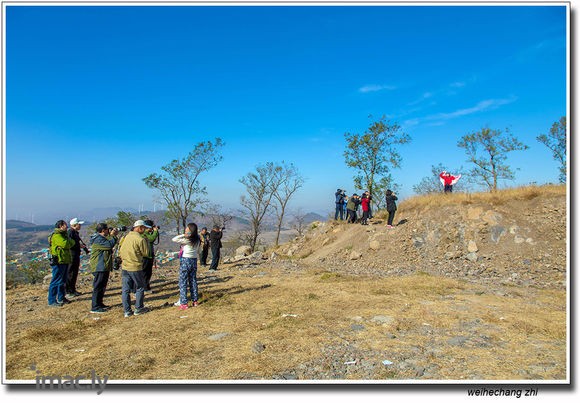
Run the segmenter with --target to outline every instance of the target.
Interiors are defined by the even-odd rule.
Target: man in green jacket
[[[117,243],[117,236],[118,230],[114,227],[111,231],[105,223],[99,223],[96,228],[96,233],[91,236],[89,243],[91,248],[89,264],[94,276],[91,313],[105,313],[109,307],[103,304],[103,300],[111,269],[113,265],[113,249]]]
[[[134,224],[131,232],[126,235],[120,247],[119,252],[122,262],[122,300],[125,317],[142,314],[148,311],[144,306],[144,292],[146,284],[145,276],[143,270],[143,259],[149,257],[149,245],[147,240],[142,236],[146,229],[151,227],[142,220],[138,220]],[[131,308],[131,292],[135,291],[135,313]]]
[[[72,260],[71,248],[75,245],[75,241],[69,237],[67,231],[68,226],[65,220],[60,220],[56,222],[54,231],[48,238],[50,247],[52,276],[48,291],[48,305],[54,307],[62,307],[64,303],[70,302],[65,296],[65,288],[69,265],[71,264]]]

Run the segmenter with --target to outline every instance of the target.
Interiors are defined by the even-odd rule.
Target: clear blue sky
[[[140,180],[174,159],[184,157],[198,142],[220,137],[226,142],[222,163],[201,178],[214,202],[235,209],[244,190],[238,179],[266,161],[292,161],[308,180],[291,206],[324,213],[332,210],[336,187],[352,192],[354,171],[344,167],[345,132],[364,132],[373,117],[385,116],[402,125],[413,141],[400,148],[403,165],[392,172],[404,198],[412,195],[412,189],[437,163],[469,169],[464,151],[455,145],[461,136],[487,126],[499,129],[508,128],[531,149],[509,154],[508,162],[517,170],[516,180],[502,185],[557,182],[559,168],[547,148],[534,139],[567,112],[566,7],[560,6],[227,6],[223,7],[71,6],[6,6],[6,123],[5,198],[7,219],[51,212],[68,217],[93,207],[153,207],[154,193]]]

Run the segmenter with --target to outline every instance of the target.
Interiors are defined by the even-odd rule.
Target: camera
[[[110,228],[111,232],[113,230],[117,230],[117,232],[123,232],[127,231],[127,227],[125,226],[120,226],[122,227]]]
[[[113,270],[119,270],[121,268],[122,260],[121,258],[117,256],[117,257],[114,258],[113,263]]]

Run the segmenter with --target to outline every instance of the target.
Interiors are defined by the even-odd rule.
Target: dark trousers
[[[340,220],[342,220],[344,219],[343,212],[343,204],[341,203],[336,203],[335,214],[335,220],[338,220],[339,215],[340,216]]]
[[[109,277],[110,271],[104,271],[102,272],[98,271],[93,273],[94,277],[93,285],[92,304],[92,311],[103,307],[104,305],[103,300],[107,285]]]
[[[362,218],[362,224],[367,224],[367,220],[369,217],[369,211],[363,211]]]
[[[393,220],[395,215],[395,211],[388,211],[388,225],[392,225]]]
[[[451,193],[452,191],[453,185],[444,185],[444,192],[447,193]]]
[[[151,289],[150,282],[152,275],[153,266],[154,260],[152,259],[144,258],[143,261],[143,271],[145,279],[146,284],[145,289],[147,291]]]
[[[356,220],[356,212],[352,210],[348,209],[347,210],[347,221],[350,223],[354,223]]]
[[[75,251],[71,251],[72,257],[72,261],[69,267],[67,276],[66,281],[66,293],[73,294],[77,291],[76,289],[76,285],[78,277],[80,264],[80,252],[76,253]]]
[[[203,247],[200,256],[200,263],[202,266],[206,266],[207,264],[207,259],[209,250],[209,246],[205,247]]]
[[[220,258],[220,248],[212,248],[212,259],[211,264],[209,270],[217,270]]]

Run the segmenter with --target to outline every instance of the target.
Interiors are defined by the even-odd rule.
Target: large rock
[[[369,245],[370,249],[376,251],[380,249],[380,245],[379,241],[375,240],[372,240]]]
[[[352,251],[350,255],[350,260],[357,260],[361,258],[362,257],[362,253],[358,251]]]
[[[251,254],[252,253],[252,249],[250,246],[244,245],[239,247],[238,247],[235,252],[235,256],[247,256]]]
[[[471,239],[468,243],[468,247],[467,248],[468,252],[477,252],[478,250],[477,244],[472,240]]]

